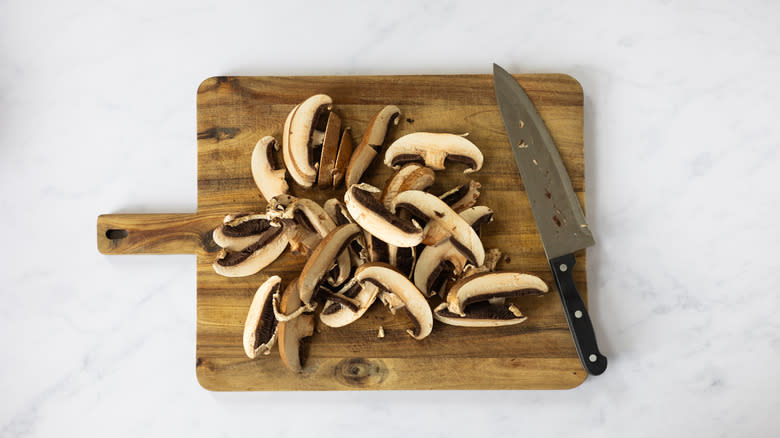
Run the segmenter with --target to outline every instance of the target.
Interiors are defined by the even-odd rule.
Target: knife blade
[[[594,240],[558,150],[534,104],[514,77],[498,65],[494,64],[494,84],[497,101],[515,160],[525,188],[550,267],[554,277],[578,354],[584,368],[592,375],[600,375],[607,367],[607,358],[599,352],[593,327],[586,308],[572,278],[572,269],[576,261],[574,253],[595,244]]]

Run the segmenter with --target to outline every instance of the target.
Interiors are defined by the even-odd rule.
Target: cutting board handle
[[[97,249],[104,254],[205,254],[217,252],[219,248],[212,238],[212,231],[221,221],[222,215],[202,215],[195,213],[188,214],[112,214],[100,215],[97,220]]]

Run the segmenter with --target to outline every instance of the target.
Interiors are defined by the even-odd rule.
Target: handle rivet
[[[575,318],[579,318],[578,319],[582,317],[583,315],[583,314],[580,310],[576,310],[574,314]]]
[[[568,268],[566,264],[562,264],[559,266],[559,270],[562,272],[566,272]]]
[[[591,354],[588,359],[589,359],[590,362],[596,362],[597,360],[597,356],[595,354]]]

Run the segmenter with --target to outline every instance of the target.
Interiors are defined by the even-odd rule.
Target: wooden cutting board
[[[197,253],[197,357],[195,363],[199,383],[210,390],[473,389],[560,389],[578,386],[586,377],[575,350],[518,171],[515,166],[494,94],[491,75],[429,76],[220,77],[208,78],[197,90],[198,206],[195,214],[105,215],[98,217],[98,248],[105,254],[157,253]],[[210,234],[227,213],[264,211],[265,202],[254,184],[250,170],[250,156],[257,139],[268,134],[280,139],[285,116],[295,105],[316,92],[329,94],[357,145],[369,119],[386,104],[397,104],[402,110],[401,123],[390,131],[387,143],[413,131],[464,133],[484,151],[484,169],[469,176],[483,184],[479,202],[495,210],[495,221],[482,229],[485,248],[500,248],[505,254],[498,268],[534,273],[544,279],[552,289],[545,297],[523,297],[515,302],[529,319],[518,326],[492,328],[462,328],[435,323],[433,334],[419,342],[404,333],[410,322],[405,316],[394,316],[378,303],[353,325],[333,330],[320,324],[310,346],[309,358],[304,373],[295,375],[284,367],[275,346],[271,355],[254,361],[245,357],[242,346],[243,323],[255,290],[269,275],[280,275],[285,284],[297,275],[305,260],[286,253],[261,273],[245,278],[227,278],[216,275],[211,266],[218,250]],[[581,85],[570,76],[558,74],[519,75],[515,76],[538,108],[558,147],[574,188],[584,206],[583,97]],[[437,173],[432,192],[439,194],[467,180],[460,167]],[[391,172],[378,158],[363,180],[381,187]],[[291,183],[293,194],[322,202],[331,197],[343,197],[344,189],[305,192]],[[581,253],[573,273],[578,289],[586,299],[585,253]],[[378,327],[384,327],[385,338],[377,338]]]

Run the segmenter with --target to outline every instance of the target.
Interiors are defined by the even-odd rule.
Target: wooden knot
[[[336,366],[334,372],[336,380],[348,386],[365,388],[379,385],[387,378],[388,370],[384,362],[378,359],[354,358],[341,360]]]

